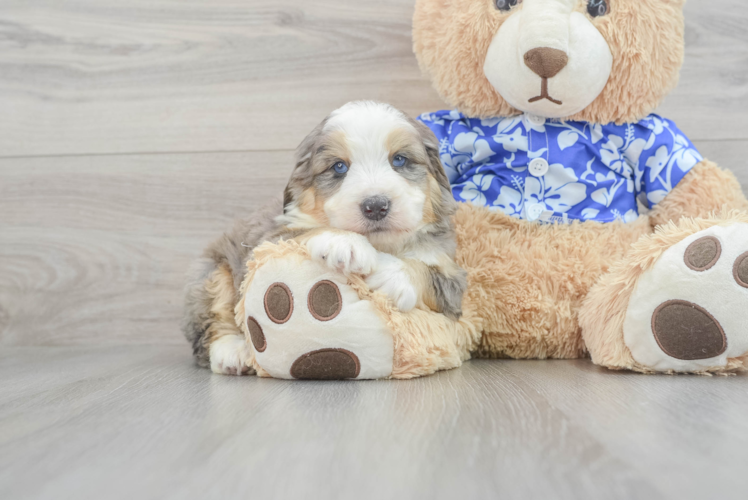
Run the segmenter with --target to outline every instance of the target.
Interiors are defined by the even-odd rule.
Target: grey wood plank
[[[514,377],[536,390],[558,411],[575,416],[575,421],[620,456],[631,457],[634,468],[644,474],[655,473],[661,489],[679,497],[707,498],[720,490],[732,493],[735,498],[745,494],[746,478],[735,479],[734,472],[722,466],[714,467],[715,462],[721,464],[728,460],[748,464],[748,451],[741,436],[748,436],[748,422],[735,410],[734,401],[747,401],[748,389],[745,375],[724,381],[701,377],[680,377],[638,376],[632,373],[613,373],[582,361],[573,361],[579,371],[572,377],[549,377],[534,368],[515,364],[508,367]],[[736,442],[729,442],[734,435]]]
[[[748,36],[744,28],[748,19],[748,6],[743,0],[722,0],[702,1],[686,1],[685,9],[686,21],[686,57],[679,85],[658,110],[662,115],[674,120],[692,140],[745,139],[746,114],[748,110],[748,78]]]
[[[187,2],[176,0],[140,0],[124,3],[107,0],[71,0],[28,3],[22,0],[6,0],[0,13],[0,32],[5,40],[0,51],[0,113],[14,119],[0,123],[0,155],[22,155],[139,152],[291,149],[333,109],[352,99],[384,99],[414,114],[441,106],[439,99],[421,75],[411,50],[410,22],[413,0],[383,0],[370,2],[279,0],[202,0]]]
[[[292,151],[253,153],[39,158],[0,160],[0,345],[116,343],[182,343],[178,330],[184,278],[188,265],[208,243],[229,228],[235,218],[245,217],[283,191],[292,166]]]
[[[456,370],[408,382],[298,382],[214,376],[193,366],[186,347],[139,347],[107,348],[8,348],[0,353],[0,483],[0,496],[13,499],[64,498],[266,498],[478,498],[639,499],[742,498],[748,483],[742,469],[748,458],[746,376],[716,378],[647,376],[609,372],[592,366],[588,361],[473,361]]]
[[[106,153],[290,149],[330,111],[350,99],[376,99],[390,102],[413,115],[445,106],[420,72],[411,50],[410,22],[414,0],[383,0],[366,2],[281,0],[136,0],[125,3],[108,0],[49,0],[45,1],[5,0],[0,15],[0,110],[0,156]],[[687,2],[687,59],[680,86],[660,109],[694,139],[747,139],[743,120],[747,110],[748,40],[742,28],[748,21],[748,10],[741,0]]]

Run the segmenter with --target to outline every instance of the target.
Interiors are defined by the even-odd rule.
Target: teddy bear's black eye
[[[607,0],[589,0],[587,9],[589,14],[593,17],[600,17],[606,15],[608,11],[608,4]]]
[[[498,10],[503,11],[509,11],[513,7],[520,3],[523,0],[495,0],[495,5]]]

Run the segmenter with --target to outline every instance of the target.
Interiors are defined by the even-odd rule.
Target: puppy
[[[352,102],[333,112],[298,147],[296,165],[283,197],[246,221],[242,221],[211,246],[193,268],[187,287],[184,333],[191,342],[198,364],[212,367],[214,372],[239,375],[250,371],[245,362],[249,354],[245,339],[234,322],[234,307],[239,299],[238,291],[254,247],[263,242],[293,239],[307,246],[313,258],[342,273],[364,275],[369,288],[386,293],[401,311],[407,312],[416,307],[427,308],[457,319],[461,316],[462,297],[466,288],[466,273],[454,263],[456,240],[451,218],[457,208],[439,157],[439,145],[431,130],[388,105],[372,102]]]

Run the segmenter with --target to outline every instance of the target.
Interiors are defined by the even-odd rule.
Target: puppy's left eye
[[[349,167],[343,162],[339,162],[335,164],[334,164],[332,168],[338,174],[346,174],[349,169]]]
[[[399,168],[405,166],[407,162],[407,158],[401,155],[397,155],[393,157],[392,163],[394,167]]]
[[[607,0],[589,0],[587,8],[589,14],[593,17],[600,17],[606,15],[608,11],[608,4]]]

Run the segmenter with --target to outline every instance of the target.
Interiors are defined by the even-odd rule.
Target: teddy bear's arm
[[[722,169],[712,162],[705,160],[694,167],[650,213],[650,219],[653,227],[665,224],[671,221],[677,222],[683,217],[706,217],[711,213],[718,212],[723,208],[748,211],[748,201],[743,193],[739,182],[731,172]]]

